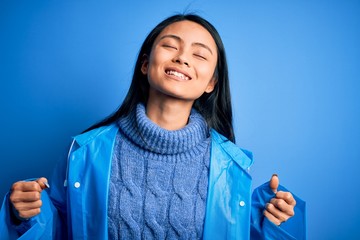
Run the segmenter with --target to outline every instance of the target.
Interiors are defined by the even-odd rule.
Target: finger
[[[271,189],[274,193],[276,193],[279,185],[279,179],[277,174],[273,174],[270,181],[269,185]]]
[[[275,216],[265,209],[263,213],[265,217],[266,217],[272,222],[276,225],[279,226],[281,224],[280,220],[275,217]]]
[[[48,181],[46,178],[43,177],[36,180],[36,181],[40,186],[42,190],[48,188],[50,188],[50,184],[49,186]]]
[[[41,209],[39,208],[35,208],[37,209],[26,210],[28,211],[22,211],[18,213],[19,217],[24,219],[28,219],[37,215],[41,212]]]
[[[40,200],[32,202],[21,202],[14,204],[14,208],[19,212],[24,211],[28,211],[33,209],[40,208],[42,205],[42,201]]]
[[[295,206],[296,205],[296,201],[292,194],[290,192],[278,191],[276,194],[276,198],[281,199],[282,199],[287,203],[292,206]]]
[[[290,217],[293,216],[294,216],[294,206],[290,205],[287,203],[282,199],[280,199],[274,198],[270,200],[270,203],[274,205],[278,210]]]
[[[10,200],[13,204],[19,202],[31,202],[35,201],[40,200],[41,196],[41,195],[39,192],[35,191],[31,192],[13,192],[10,196]]]
[[[14,183],[11,190],[14,191],[30,192],[34,191],[41,192],[42,189],[41,188],[39,184],[35,181],[31,181],[27,182],[23,181],[19,181],[19,182]]]
[[[278,223],[278,225],[286,221],[291,217],[285,213],[281,211],[277,208],[272,203],[268,203],[266,206],[266,210],[275,218],[276,218],[276,221],[273,223]],[[271,220],[270,218],[269,220]]]

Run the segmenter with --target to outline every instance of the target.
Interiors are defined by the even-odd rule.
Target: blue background
[[[49,176],[56,162],[66,156],[71,137],[114,111],[121,102],[129,85],[137,52],[146,35],[159,21],[176,12],[194,11],[206,18],[216,26],[222,36],[228,54],[237,140],[238,145],[253,151],[256,161],[252,168],[254,186],[258,186],[269,179],[273,172],[279,173],[281,183],[308,202],[308,239],[360,239],[360,198],[358,169],[360,164],[360,1],[338,0],[288,1],[284,0],[226,1],[142,1],[138,0],[110,2],[102,4],[91,1],[31,1],[25,2],[3,0],[0,4],[0,125],[1,129],[0,176],[0,198],[4,195],[14,181],[31,177]]]

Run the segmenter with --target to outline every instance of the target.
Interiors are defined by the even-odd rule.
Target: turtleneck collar
[[[145,107],[143,104],[138,104],[135,110],[127,116],[122,118],[118,121],[120,129],[127,138],[140,147],[152,152],[162,154],[176,154],[185,152],[195,147],[209,137],[209,130],[205,120],[196,110],[192,109],[189,119],[188,124],[184,127],[178,130],[174,130],[172,131],[164,129],[154,123],[147,117]]]

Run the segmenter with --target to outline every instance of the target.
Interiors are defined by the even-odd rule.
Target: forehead
[[[214,49],[216,49],[216,44],[213,38],[209,32],[209,31],[199,24],[191,21],[186,20],[173,23],[164,28],[161,32],[157,38],[156,43],[162,36],[167,35],[175,35],[181,38],[181,40],[185,41],[194,42],[198,42],[203,43],[208,45]]]

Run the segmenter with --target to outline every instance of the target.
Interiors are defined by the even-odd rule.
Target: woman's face
[[[200,97],[205,92],[209,93],[213,90],[217,80],[214,77],[214,73],[217,62],[217,49],[216,44],[210,33],[203,27],[197,23],[185,20],[171,24],[164,29],[155,40],[149,57],[148,55],[141,67],[142,73],[147,75],[150,87],[150,95],[153,93],[163,95],[174,98],[182,99],[188,101],[193,101]]]

